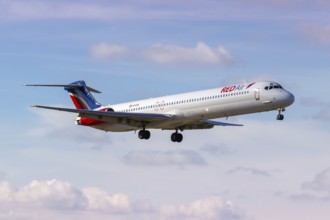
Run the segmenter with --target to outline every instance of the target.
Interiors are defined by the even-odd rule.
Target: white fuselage
[[[220,118],[238,115],[282,109],[292,104],[294,100],[294,96],[289,92],[283,89],[280,85],[275,82],[266,82],[268,81],[249,84],[244,84],[186,93],[142,100],[107,106],[104,107],[113,109],[116,112],[129,112],[154,113],[174,115],[173,119],[162,122],[149,123],[146,128],[157,128],[168,129],[192,122],[208,119]],[[109,123],[93,126],[96,128],[109,131],[123,131],[136,130],[137,126],[130,126],[123,124],[119,124],[114,121],[114,123]]]

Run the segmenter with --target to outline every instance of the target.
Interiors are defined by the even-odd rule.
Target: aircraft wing
[[[210,120],[205,120],[200,122],[216,126],[243,126],[242,124],[238,124],[228,123],[216,121]]]
[[[138,113],[114,112],[102,111],[98,111],[79,109],[63,108],[59,107],[55,107],[45,106],[36,105],[31,107],[40,108],[69,112],[74,113],[78,113],[80,117],[84,117],[102,121],[106,121],[116,119],[114,118],[123,119],[127,119],[137,121],[143,121],[147,122],[162,121],[162,120],[171,118],[173,115],[166,114],[144,113]]]
[[[118,119],[119,121],[128,120],[139,122],[143,122],[152,123],[162,122],[166,120],[174,117],[175,115],[166,114],[148,113],[136,113],[132,112],[128,113],[124,112],[119,112],[97,111],[81,109],[75,109],[58,107],[44,106],[36,105],[31,107],[40,108],[54,110],[69,112],[74,113],[78,113],[78,117],[83,117],[101,121],[110,121],[114,119]],[[182,122],[177,122],[171,123],[164,127],[161,128],[165,130],[170,130],[178,128],[185,130],[202,129],[209,129],[215,126],[244,126],[241,124],[235,124],[216,121],[210,120],[200,120],[202,121],[190,122],[186,123]]]
[[[202,121],[191,122],[189,123],[172,126],[167,126],[169,127],[164,128],[164,130],[171,130],[177,128],[177,127],[183,130],[187,130],[202,129],[209,129],[214,127],[215,126],[244,126],[241,124],[237,124],[221,122],[217,121],[209,120],[200,120]]]

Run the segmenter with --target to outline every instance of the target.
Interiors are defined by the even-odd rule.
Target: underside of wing
[[[175,127],[170,127],[170,126],[164,129],[165,130],[170,130],[179,128],[181,130],[186,130],[203,129],[210,129],[214,127],[215,126],[244,126],[241,124],[237,124],[221,122],[217,121],[209,120],[202,120],[200,121],[192,122],[184,124],[173,126]]]
[[[119,112],[97,111],[90,110],[76,109],[66,108],[56,107],[44,106],[37,105],[31,107],[40,108],[69,112],[74,113],[78,113],[78,116],[106,122],[109,121],[113,121],[113,119],[124,120],[124,119],[137,121],[138,122],[147,122],[145,123],[151,122],[160,121],[174,117],[171,115],[166,114],[144,113],[133,113]]]
[[[217,126],[243,126],[242,124],[238,124],[230,123],[222,122],[210,120],[202,120],[204,121],[200,121],[203,123],[212,125]]]

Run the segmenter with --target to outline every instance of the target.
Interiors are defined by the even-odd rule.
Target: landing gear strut
[[[285,109],[281,109],[283,108],[279,109],[277,117],[277,120],[283,120],[284,119],[284,115],[281,113],[286,110]]]
[[[183,135],[179,133],[178,132],[177,130],[176,132],[171,135],[171,141],[174,142],[179,142],[177,143],[182,142],[183,139]]]

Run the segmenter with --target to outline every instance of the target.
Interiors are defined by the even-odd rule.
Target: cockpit
[[[267,90],[278,89],[283,89],[283,87],[277,83],[272,83],[274,82],[271,83],[263,89]]]

